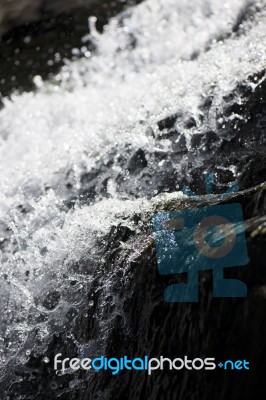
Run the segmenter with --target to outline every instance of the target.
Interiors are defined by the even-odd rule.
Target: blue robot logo
[[[164,294],[165,302],[199,302],[198,288],[199,271],[208,270],[213,270],[213,297],[247,297],[247,286],[241,280],[224,278],[224,268],[243,266],[248,263],[248,257],[244,226],[242,208],[241,204],[229,204],[181,210],[170,212],[159,212],[154,215],[153,222],[157,256],[158,270],[161,275],[169,275],[187,273],[187,283],[180,283],[167,287]],[[213,175],[207,175],[206,180],[207,193],[210,197],[213,180]],[[201,199],[185,187],[184,192],[196,200]],[[224,198],[237,189],[235,185],[220,197]]]

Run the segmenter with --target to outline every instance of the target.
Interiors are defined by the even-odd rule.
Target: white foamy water
[[[26,349],[30,342],[37,352],[44,352],[53,332],[64,330],[64,317],[71,306],[86,307],[86,292],[93,276],[94,269],[101,261],[96,239],[106,235],[111,226],[119,223],[121,216],[149,210],[150,204],[146,199],[123,201],[110,182],[110,192],[113,197],[91,205],[81,206],[77,204],[73,210],[67,210],[62,202],[70,196],[64,185],[71,171],[72,191],[78,191],[81,186],[81,174],[92,169],[96,162],[107,155],[109,150],[116,142],[118,150],[126,141],[133,146],[154,150],[156,142],[145,134],[147,127],[152,127],[156,133],[158,120],[178,110],[193,116],[198,123],[198,130],[201,124],[199,105],[203,98],[211,93],[218,107],[221,98],[252,73],[263,70],[266,60],[266,16],[263,10],[264,2],[254,2],[262,9],[255,17],[255,22],[243,22],[241,35],[231,33],[242,11],[251,1],[233,0],[222,2],[218,0],[196,0],[190,3],[184,0],[147,0],[118,17],[111,20],[101,35],[92,29],[92,38],[97,48],[96,53],[88,58],[67,64],[53,82],[42,84],[36,92],[13,96],[11,100],[5,100],[5,106],[0,114],[0,229],[2,243],[1,292],[0,308],[2,323],[0,331],[0,358],[4,367],[19,353],[27,360]],[[50,292],[61,295],[56,308],[50,311],[44,308],[40,301]],[[78,274],[72,271],[72,265],[86,256],[89,269]],[[70,280],[76,280],[80,286],[78,291],[69,287]],[[210,124],[215,123],[215,117],[210,117]],[[188,140],[192,133],[186,132]]]

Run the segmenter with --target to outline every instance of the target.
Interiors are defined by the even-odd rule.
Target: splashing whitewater
[[[260,22],[252,25],[249,20],[241,22],[242,35],[231,33],[239,22],[243,9],[254,6],[249,0],[196,0],[190,3],[184,0],[148,0],[112,19],[101,34],[92,28],[90,36],[84,38],[84,44],[89,38],[96,46],[96,52],[79,61],[67,63],[53,81],[40,84],[36,92],[12,96],[11,100],[4,99],[4,107],[0,113],[0,226],[1,263],[0,336],[0,363],[4,380],[6,368],[17,363],[25,363],[29,356],[29,347],[37,354],[44,353],[53,334],[66,328],[65,317],[71,306],[83,311],[88,305],[87,290],[101,261],[102,255],[97,246],[98,240],[106,235],[112,225],[116,225],[124,215],[147,211],[152,206],[146,198],[155,195],[146,188],[146,196],[136,200],[130,193],[120,193],[111,178],[107,184],[107,196],[82,205],[77,198],[69,208],[65,205],[82,187],[82,175],[93,170],[98,160],[108,164],[108,151],[114,144],[121,149],[125,143],[154,152],[157,145],[153,137],[146,134],[148,128],[158,132],[157,121],[178,110],[193,116],[199,129],[201,123],[199,106],[201,99],[211,93],[218,105],[220,99],[248,75],[262,69],[266,62],[266,14],[263,9],[264,3],[255,2],[260,9],[255,17]],[[90,270],[75,272],[72,267],[85,256]],[[188,144],[195,130],[185,131]],[[166,140],[163,146],[166,152],[170,144]],[[216,124],[214,115],[209,122]],[[127,171],[122,169],[121,174],[127,176]],[[90,19],[91,28],[96,21]]]

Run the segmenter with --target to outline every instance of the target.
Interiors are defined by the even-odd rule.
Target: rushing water
[[[236,85],[250,75],[262,71],[266,61],[266,15],[263,9],[264,2],[254,4],[248,0],[196,0],[190,3],[185,0],[147,0],[141,4],[112,19],[100,35],[95,28],[95,20],[90,18],[91,34],[83,39],[83,47],[89,40],[95,44],[95,53],[87,52],[82,60],[67,63],[51,82],[44,83],[38,75],[33,79],[37,87],[36,92],[13,95],[11,99],[4,99],[4,107],[0,113],[0,244],[1,248],[0,349],[1,376],[4,381],[9,371],[17,364],[26,363],[31,353],[44,354],[53,334],[68,328],[67,315],[72,306],[83,312],[91,304],[86,295],[104,256],[99,242],[119,221],[135,212],[148,212],[151,207],[150,199],[162,191],[148,181],[140,185],[136,174],[128,180],[129,170],[121,168],[120,160],[126,147],[147,152],[147,163],[155,162],[150,155],[157,151],[168,152],[172,144],[167,138],[158,144],[159,131],[157,122],[171,114],[179,112],[184,116],[179,128],[184,133],[189,150],[192,136],[206,128],[206,121],[202,120],[200,105],[211,94],[218,109],[222,98],[233,90]],[[91,180],[100,163],[105,169],[105,191],[83,194],[84,176]],[[214,106],[208,119],[208,129],[215,129],[217,123]],[[74,268],[82,259],[86,259],[87,269]],[[241,116],[233,113],[229,118],[236,126]],[[243,11],[248,9],[252,18],[242,21]],[[193,118],[195,125],[187,129],[183,122]],[[127,182],[121,191],[119,184],[122,180]],[[250,84],[253,90],[260,82]],[[176,191],[180,184],[176,181]],[[231,171],[236,172],[232,164]]]

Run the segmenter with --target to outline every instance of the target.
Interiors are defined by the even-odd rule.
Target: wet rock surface
[[[247,77],[247,81],[236,87],[234,92],[230,93],[219,103],[212,106],[208,103],[201,107],[201,121],[196,133],[192,136],[189,146],[185,135],[188,129],[196,128],[195,126],[187,125],[188,117],[175,114],[169,116],[157,123],[158,129],[154,128],[155,132],[154,144],[157,150],[150,152],[145,148],[137,149],[128,144],[124,146],[123,150],[114,147],[112,151],[113,155],[105,167],[100,160],[94,171],[83,176],[82,201],[90,201],[95,197],[89,193],[94,193],[98,196],[107,194],[103,183],[111,179],[116,183],[118,191],[136,197],[147,195],[147,186],[150,197],[155,193],[175,191],[188,184],[200,194],[204,194],[205,186],[203,172],[212,172],[216,174],[218,184],[216,191],[222,193],[234,180],[234,176],[238,175],[238,183],[243,190],[265,181],[265,161],[266,147],[264,114],[266,93],[266,80],[263,69],[260,74],[260,81],[255,88],[251,89],[252,79],[259,80],[257,77]],[[167,141],[171,141],[171,149],[166,152],[160,146]],[[119,170],[128,171],[128,176],[120,175]],[[212,130],[214,113],[216,128]],[[116,156],[119,152],[123,154],[120,158]],[[132,186],[132,178],[136,184]],[[83,190],[88,184],[88,190]],[[178,127],[176,124],[179,117]],[[105,154],[104,159],[109,156]]]
[[[65,399],[92,399],[96,397],[100,399],[124,398],[137,399],[144,398],[153,399],[170,398],[194,399],[224,398],[249,400],[251,396],[259,396],[264,385],[263,359],[266,329],[264,318],[266,274],[264,266],[265,250],[265,184],[232,195],[222,202],[215,195],[210,202],[203,195],[201,203],[172,196],[171,200],[161,199],[156,200],[148,212],[133,215],[117,226],[113,226],[105,238],[101,250],[105,255],[105,260],[97,277],[87,292],[89,308],[82,313],[72,310],[69,314],[69,328],[72,334],[64,332],[55,334],[45,354],[41,357],[30,356],[22,372],[16,372],[22,378],[11,384],[7,392],[10,399],[16,399],[24,395],[29,399],[41,398],[48,399],[54,396]],[[192,207],[212,206],[213,205],[239,203],[243,206],[250,261],[246,267],[229,269],[224,277],[240,279],[248,284],[249,296],[245,299],[213,299],[212,294],[212,272],[202,272],[199,277],[200,299],[199,304],[187,303],[163,303],[163,291],[167,286],[181,281],[178,276],[162,277],[158,272],[153,238],[151,216],[158,211],[174,211]],[[104,355],[108,357],[122,357],[126,354],[130,358],[147,354],[151,357],[177,357],[183,354],[191,355],[196,354],[203,358],[213,356],[220,360],[231,359],[249,359],[253,372],[238,371],[226,374],[220,369],[210,373],[201,371],[171,372],[166,370],[155,373],[149,377],[139,372],[123,372],[114,377],[109,373],[97,373],[79,372],[66,375],[55,374],[52,360],[56,353],[67,354],[69,358],[82,356],[92,357]],[[75,345],[84,343],[83,350]],[[50,360],[47,364],[43,362],[45,356]],[[83,261],[83,270],[87,261]],[[56,297],[52,293],[52,301]],[[128,229],[129,221],[132,228]]]

